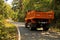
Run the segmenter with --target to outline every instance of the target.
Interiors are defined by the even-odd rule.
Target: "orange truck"
[[[32,30],[36,30],[34,29],[42,27],[44,31],[47,31],[49,28],[49,24],[52,22],[50,21],[54,19],[54,11],[42,12],[37,11],[33,10],[28,12],[27,13],[25,19],[25,27],[31,29]]]

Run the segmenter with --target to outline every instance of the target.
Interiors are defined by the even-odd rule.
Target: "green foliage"
[[[51,11],[50,7],[51,8],[52,5],[51,5],[53,1],[51,0],[28,0],[30,1],[24,0],[23,3],[24,9],[28,11],[29,10],[35,10],[46,11],[50,9]]]
[[[14,11],[12,10],[10,5],[6,4],[4,4],[3,13],[4,13],[4,17],[7,18],[12,18],[12,17],[14,13]]]
[[[14,6],[12,8],[14,12],[13,19],[15,21],[17,21],[21,18],[19,17],[21,12],[19,13],[20,8],[19,4],[17,0],[13,0],[12,5]]]
[[[5,1],[3,0],[2,1],[0,0],[0,15],[2,16],[2,20],[3,19],[13,18],[14,11],[12,10],[10,5],[3,2]]]
[[[16,32],[17,30],[15,26],[10,23],[7,23],[5,20],[5,23],[2,21],[0,21],[0,40],[17,40],[16,34],[18,33]],[[11,25],[10,27],[6,27],[7,25],[6,26],[3,24],[6,24],[4,23]]]
[[[55,0],[55,22],[56,20],[55,24],[56,28],[59,28],[60,30],[60,2],[59,4],[60,0]]]
[[[17,31],[15,26],[14,26],[10,23],[5,21],[5,19],[13,18],[11,19],[13,19],[15,15],[14,16],[15,12],[11,9],[11,6],[5,3],[4,0],[0,0],[0,40],[17,40],[16,36],[17,32],[15,31]],[[4,21],[4,22],[3,23],[3,21]],[[7,28],[7,26],[8,26],[8,27]]]

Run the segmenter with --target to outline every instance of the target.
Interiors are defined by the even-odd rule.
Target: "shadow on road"
[[[57,33],[48,31],[48,32],[39,31],[35,30],[37,31],[31,31],[28,29],[24,27],[19,27],[19,28],[21,35],[21,40],[60,40],[60,33]]]

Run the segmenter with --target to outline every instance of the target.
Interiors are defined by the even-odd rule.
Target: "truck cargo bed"
[[[43,19],[54,19],[54,12],[53,11],[43,12],[41,12],[32,11],[28,12],[28,13],[26,18],[29,19],[36,19],[34,18]]]

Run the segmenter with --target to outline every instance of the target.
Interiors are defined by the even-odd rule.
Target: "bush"
[[[17,31],[16,27],[12,24],[10,23],[8,23],[4,22],[7,24],[9,24],[9,27],[5,27],[8,25],[4,25],[4,23],[2,22],[0,22],[0,40],[17,40]]]

